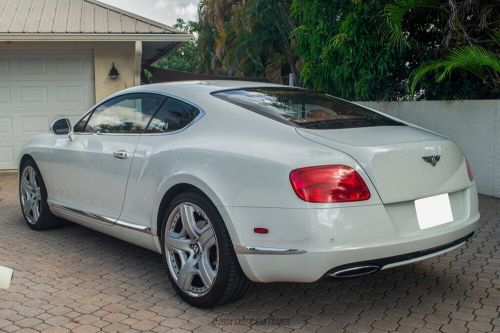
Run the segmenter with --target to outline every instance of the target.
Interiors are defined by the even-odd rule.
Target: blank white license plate
[[[448,194],[444,194],[421,199],[415,200],[415,205],[417,216],[418,221],[420,229],[425,229],[440,225],[454,221],[453,220],[453,216],[449,196]]]

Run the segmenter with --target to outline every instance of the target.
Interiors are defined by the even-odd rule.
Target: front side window
[[[294,88],[250,88],[246,89],[227,90],[213,93],[214,96],[247,109],[278,121],[302,128],[317,129],[332,129],[379,126],[404,126],[404,124],[352,103],[326,95],[307,90]]]
[[[118,97],[104,103],[97,107],[92,114],[85,127],[85,132],[96,133],[135,133],[139,134],[144,132],[152,116],[164,101],[165,97],[153,94],[131,94]]]
[[[151,121],[147,130],[147,133],[161,133],[177,131],[189,125],[198,115],[200,111],[195,107],[186,103],[173,98],[168,98],[157,113],[156,113]]]
[[[92,113],[93,112],[88,112],[74,127],[74,131],[75,133],[79,133],[84,132],[85,128],[86,125]]]

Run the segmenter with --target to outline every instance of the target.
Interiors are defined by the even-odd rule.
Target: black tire
[[[243,272],[238,262],[230,237],[223,220],[214,204],[206,197],[200,193],[191,191],[178,194],[169,204],[164,215],[162,223],[161,232],[162,255],[169,279],[179,296],[188,303],[196,307],[203,308],[208,308],[228,303],[236,300],[242,297],[248,289],[251,283]],[[193,297],[181,289],[177,284],[168,267],[167,258],[167,252],[165,244],[165,237],[167,222],[171,212],[176,207],[183,203],[191,203],[196,205],[204,211],[210,221],[216,237],[218,256],[218,271],[212,286],[208,292],[202,296]]]
[[[52,214],[47,203],[47,192],[45,184],[40,171],[33,159],[29,158],[22,163],[19,174],[19,196],[21,208],[25,221],[29,227],[35,230],[46,230],[55,228],[63,225],[64,223],[57,217]],[[39,215],[35,221],[29,213],[27,214],[23,208],[22,187],[21,180],[23,176],[23,172],[28,168],[33,168],[35,173],[35,178],[40,190]]]

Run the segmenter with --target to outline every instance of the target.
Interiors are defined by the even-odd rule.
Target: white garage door
[[[93,57],[91,52],[20,52],[2,51],[0,55],[0,169],[13,169],[17,168],[18,155],[26,139],[33,135],[48,132],[50,124],[57,118],[67,116],[73,121],[77,120],[83,113],[93,105],[95,100],[94,93]]]

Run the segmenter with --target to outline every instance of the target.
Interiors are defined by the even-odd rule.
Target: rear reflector
[[[254,227],[254,232],[258,234],[268,234],[269,232],[269,230],[267,228],[257,227],[255,229]]]
[[[348,166],[342,165],[328,165],[324,166],[309,167],[293,170],[290,174],[290,180],[293,188],[298,197],[303,200],[308,202],[321,203],[348,202],[368,200],[370,197],[370,193],[365,183],[361,177],[355,170]]]

